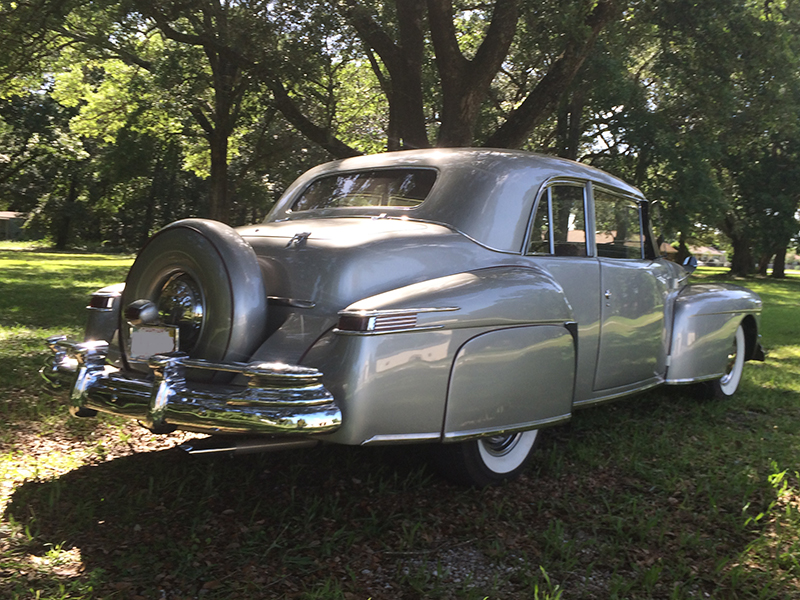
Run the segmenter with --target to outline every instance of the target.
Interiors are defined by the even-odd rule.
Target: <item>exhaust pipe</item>
[[[177,447],[191,455],[212,454],[228,454],[232,456],[309,447],[317,445],[320,441],[311,439],[302,439],[290,440],[255,438],[246,439],[236,438],[221,438],[212,436],[207,438],[197,438],[183,443]]]

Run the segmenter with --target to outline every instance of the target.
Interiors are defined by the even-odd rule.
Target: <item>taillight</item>
[[[444,312],[459,310],[455,307],[444,307],[438,308],[389,309],[381,310],[367,310],[363,311],[349,310],[340,312],[337,331],[343,333],[378,334],[443,328],[442,324],[420,324],[418,318],[421,313]]]

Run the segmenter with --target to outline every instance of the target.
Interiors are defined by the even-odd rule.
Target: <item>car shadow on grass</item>
[[[76,597],[118,594],[122,597],[229,597],[233,594],[257,598],[269,588],[278,595],[304,590],[311,574],[337,583],[346,575],[376,568],[375,557],[388,542],[405,549],[401,535],[415,526],[409,520],[424,514],[432,477],[418,457],[379,450],[328,446],[294,451],[237,457],[192,457],[177,449],[131,455],[94,465],[83,466],[51,480],[25,482],[14,491],[4,516],[6,521],[19,526],[5,541],[4,570],[15,575],[0,585],[11,597],[33,590],[57,590],[66,585]]]
[[[688,597],[723,591],[729,596],[762,593],[766,581],[742,561],[761,530],[758,522],[743,528],[744,517],[764,511],[773,497],[764,477],[739,459],[748,457],[746,434],[765,417],[749,413],[747,423],[730,403],[704,402],[662,391],[577,413],[572,423],[545,431],[529,469],[517,482],[483,490],[458,488],[443,481],[425,466],[426,453],[410,448],[362,448],[330,446],[239,457],[189,456],[176,449],[131,455],[76,469],[54,479],[25,482],[14,491],[4,519],[17,527],[5,541],[2,593],[25,596],[25,590],[66,590],[75,597],[164,598],[371,597],[375,599],[404,597],[527,598],[550,582],[580,598],[637,597]],[[743,514],[742,499],[753,504]],[[730,439],[745,444],[737,449]]]

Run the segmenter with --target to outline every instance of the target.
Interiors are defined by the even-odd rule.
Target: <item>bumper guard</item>
[[[220,363],[190,358],[182,353],[155,355],[149,361],[150,375],[123,371],[107,363],[108,343],[103,341],[73,342],[62,336],[48,338],[47,344],[55,354],[41,370],[43,377],[51,384],[57,386],[71,385],[69,404],[71,414],[78,416],[91,416],[97,411],[111,413],[138,420],[146,427],[156,433],[167,433],[177,429],[214,434],[315,434],[335,431],[341,424],[342,415],[332,396],[320,382],[322,372],[312,368],[281,363]],[[245,375],[248,380],[247,387],[186,382],[186,369],[198,369]]]

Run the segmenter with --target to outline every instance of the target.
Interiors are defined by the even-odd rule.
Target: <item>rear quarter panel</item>
[[[330,331],[308,352],[302,363],[322,370],[326,387],[332,392],[343,413],[343,426],[328,438],[332,441],[351,444],[404,442],[447,439],[526,426],[570,415],[574,381],[575,360],[571,310],[559,287],[545,271],[514,266],[481,269],[417,283],[358,301],[347,308],[347,312],[425,308],[455,308],[459,310],[419,313],[417,330],[380,334],[364,334]]]

